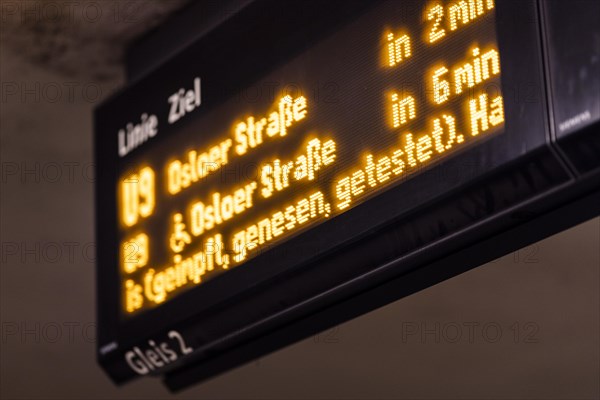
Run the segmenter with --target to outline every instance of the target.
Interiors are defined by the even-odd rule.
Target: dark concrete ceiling
[[[13,2],[3,0],[1,42],[4,48],[10,51],[24,63],[39,66],[71,79],[80,78],[104,81],[118,78],[122,72],[122,62],[124,51],[130,43],[159,25],[163,20],[186,4],[189,0],[78,1],[63,1],[53,2],[44,0]]]

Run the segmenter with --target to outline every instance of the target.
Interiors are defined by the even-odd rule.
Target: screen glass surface
[[[244,264],[260,253],[345,212],[430,167],[494,135],[502,134],[504,126],[504,105],[501,89],[501,66],[495,26],[495,4],[494,0],[428,1],[387,1],[368,11],[296,57],[266,73],[261,80],[241,89],[237,95],[197,119],[192,113],[203,105],[202,76],[189,76],[189,84],[167,98],[168,119],[147,113],[118,132],[119,158],[116,190],[122,315],[124,319],[169,302],[181,292],[203,285],[214,277]],[[177,130],[157,141],[165,124]],[[225,60],[221,57],[218,62],[236,63],[235,53]]]

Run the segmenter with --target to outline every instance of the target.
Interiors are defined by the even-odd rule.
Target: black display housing
[[[294,237],[234,269],[180,295],[161,306],[126,320],[121,318],[120,305],[115,185],[118,161],[114,132],[133,116],[153,109],[155,93],[167,94],[171,88],[186,84],[202,65],[202,74],[216,80],[214,87],[209,83],[202,91],[207,101],[197,119],[272,69],[383,2],[379,1],[281,1],[259,0],[244,7],[173,58],[143,76],[133,76],[128,87],[98,108],[95,117],[96,198],[98,255],[98,361],[117,384],[137,377],[124,361],[124,351],[164,336],[175,328],[195,351],[157,373],[164,374],[167,386],[176,391],[466,271],[523,246],[600,214],[598,168],[579,167],[559,135],[555,135],[546,91],[552,91],[555,107],[562,95],[546,83],[546,74],[554,68],[544,64],[544,57],[552,57],[553,40],[541,33],[554,29],[550,17],[544,26],[540,17],[552,12],[532,0],[496,0],[496,14],[506,118],[504,132],[443,160],[335,218]],[[243,69],[221,63],[198,63],[198,55],[220,55],[223,47],[249,61]],[[600,136],[597,122],[587,125],[584,133],[576,133],[580,145]],[[274,37],[273,32],[285,28],[294,34]],[[167,31],[163,35],[164,43],[178,39]],[[247,43],[261,43],[250,54]]]

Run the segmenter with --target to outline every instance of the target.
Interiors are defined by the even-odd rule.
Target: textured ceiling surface
[[[2,24],[1,39],[2,45],[11,50],[26,63],[30,63],[72,78],[87,78],[97,80],[115,79],[122,72],[122,58],[125,48],[135,39],[159,25],[171,13],[181,8],[189,0],[148,0],[56,1],[38,0],[10,1],[2,0]]]
[[[160,24],[163,19],[180,8],[184,1],[131,0],[69,1],[0,1],[1,16],[0,57],[0,157],[1,161],[0,220],[0,320],[0,399],[162,399],[171,397],[157,380],[144,379],[121,388],[114,387],[95,362],[95,304],[94,181],[92,110],[123,83],[122,53],[129,43]],[[181,394],[176,398],[245,399],[350,398],[425,399],[599,399],[600,223],[599,218],[548,239],[271,355]],[[73,11],[54,18],[54,8]]]

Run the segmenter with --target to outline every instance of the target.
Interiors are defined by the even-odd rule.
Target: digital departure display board
[[[500,60],[495,31],[493,0],[479,0],[454,3],[428,3],[406,17],[396,1],[383,5],[280,68],[242,94],[241,98],[233,99],[157,144],[154,139],[165,125],[176,126],[202,105],[202,76],[196,77],[187,86],[175,91],[164,103],[165,114],[143,114],[137,124],[126,125],[118,132],[119,176],[117,184],[122,300],[125,315],[134,314],[170,300],[181,291],[206,283],[214,276],[241,265],[259,253],[304,230],[332,218],[436,162],[503,130],[504,118]],[[319,89],[319,81],[325,80],[325,87]]]
[[[148,75],[137,78],[123,91],[107,101],[96,112],[99,329],[99,358],[116,383],[141,375],[167,373],[170,387],[178,388],[220,372],[314,332],[473,267],[492,256],[495,250],[443,269],[422,278],[409,278],[407,273],[512,226],[555,205],[551,202],[518,211],[521,205],[576,180],[576,173],[551,149],[536,1],[497,0],[397,1],[258,1],[249,5]],[[358,294],[398,280],[400,286],[385,296]],[[342,300],[356,302],[339,310],[327,309]],[[302,328],[290,324],[306,320]]]

